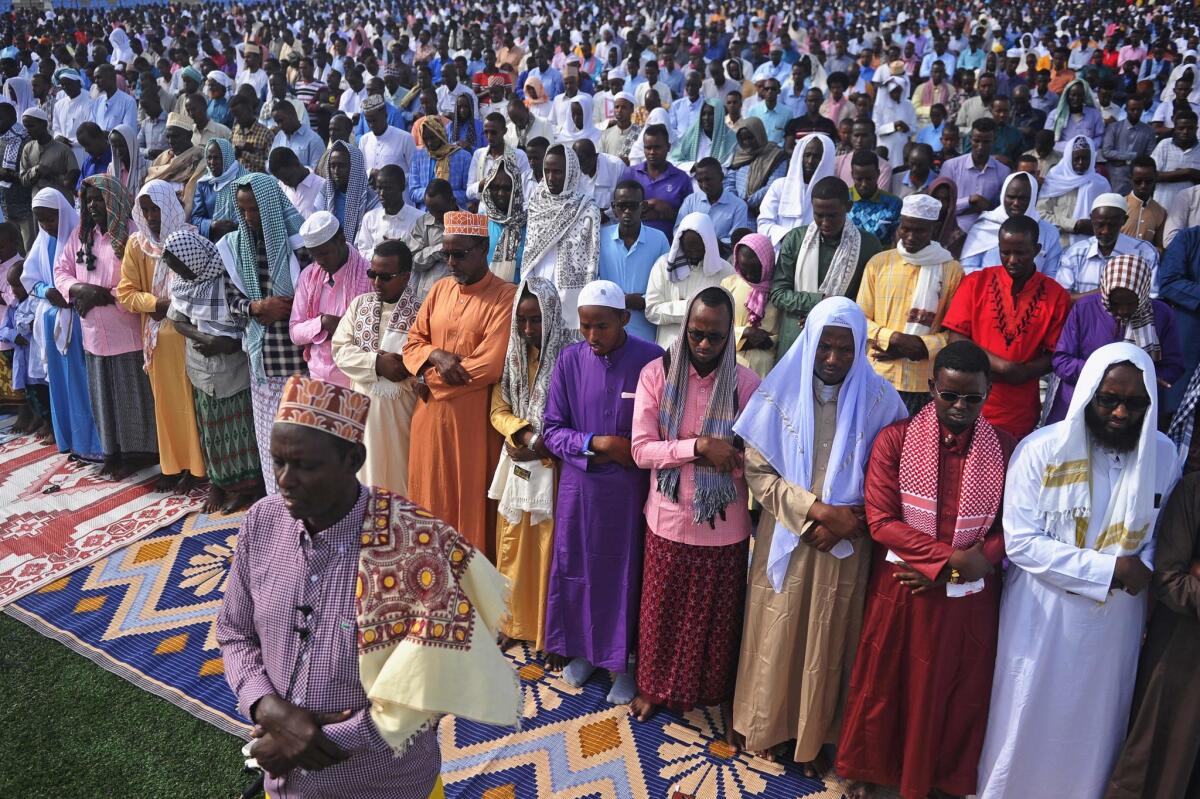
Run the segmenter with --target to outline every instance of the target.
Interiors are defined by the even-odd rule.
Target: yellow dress
[[[148,372],[154,399],[161,472],[165,475],[174,475],[186,470],[196,477],[205,477],[202,449],[198,434],[192,388],[185,366],[185,340],[170,321],[164,319],[159,327],[157,341]],[[117,302],[128,311],[141,314],[144,329],[156,307],[158,298],[151,292],[157,259],[147,254],[142,248],[143,240],[140,233],[133,233],[128,239],[122,264],[121,279],[114,292]]]
[[[734,305],[734,340],[738,342],[737,362],[756,373],[761,378],[765,378],[775,363],[779,337],[779,315],[778,308],[768,301],[764,317],[759,327],[771,337],[773,344],[770,350],[742,350],[740,344],[743,335],[748,325],[748,311],[746,307],[746,301],[752,290],[752,286],[736,272],[722,280],[722,286],[732,294]]]
[[[501,514],[497,513],[497,568],[510,584],[510,617],[502,626],[502,632],[514,639],[534,642],[538,650],[544,650],[546,601],[553,546],[553,517],[535,525],[531,524],[530,512],[525,512],[518,524],[512,524]],[[529,425],[527,421],[513,414],[509,403],[504,400],[499,383],[492,390],[490,416],[492,426],[512,445],[512,435]],[[529,381],[533,383],[539,366],[538,355],[531,353],[529,359]],[[546,465],[553,465],[555,469],[555,484],[557,488],[557,464],[552,461],[542,461]]]

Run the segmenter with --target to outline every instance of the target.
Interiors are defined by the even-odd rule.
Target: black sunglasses
[[[459,261],[465,258],[467,254],[478,248],[478,245],[473,245],[465,249],[451,250],[443,250],[443,253],[448,261]]]
[[[371,270],[367,270],[365,274],[368,280],[371,281],[381,280],[386,282],[399,277],[406,273],[405,272],[389,273],[378,272]]]
[[[988,394],[970,393],[962,393],[940,390],[930,380],[930,387],[942,401],[951,404],[956,404],[960,399],[965,400],[968,404],[975,405],[983,402],[986,398]]]
[[[727,334],[712,332],[707,332],[689,328],[687,331],[687,335],[690,341],[695,344],[699,344],[707,340],[714,344],[720,344],[728,338]]]
[[[1107,410],[1114,410],[1123,404],[1129,412],[1141,412],[1147,410],[1152,402],[1149,397],[1123,397],[1115,395],[1096,393],[1093,398],[1095,402],[1098,406]]]

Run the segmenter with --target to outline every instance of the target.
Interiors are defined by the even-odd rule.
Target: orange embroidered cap
[[[371,399],[366,395],[333,384],[299,375],[293,375],[286,381],[275,422],[307,426],[355,443],[363,443],[366,421]]]
[[[488,216],[461,211],[447,212],[444,216],[444,235],[474,236],[487,238],[489,234],[488,229]]]

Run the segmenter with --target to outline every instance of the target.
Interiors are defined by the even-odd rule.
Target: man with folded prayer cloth
[[[451,527],[399,495],[360,484],[355,475],[367,456],[362,443],[369,396],[296,374],[286,384],[272,431],[272,465],[281,493],[255,503],[243,521],[216,632],[228,679],[242,713],[255,724],[246,752],[264,771],[268,797],[355,797],[359,799],[423,799],[442,796],[436,726],[447,712],[485,723],[516,726],[522,702],[517,679],[493,640],[505,607],[503,577]],[[427,583],[433,587],[417,596],[412,586]]]
[[[1017,440],[993,426],[980,414],[991,388],[989,355],[971,341],[949,343],[936,357],[930,388],[932,400],[914,417],[887,426],[876,438],[867,467],[865,509],[874,549],[860,644],[852,675],[838,751],[837,774],[852,781],[849,795],[869,795],[877,784],[897,786],[902,796],[923,799],[934,789],[952,795],[974,794],[991,690],[998,622],[1001,574],[995,570],[1005,551],[1000,515],[1005,469]]]

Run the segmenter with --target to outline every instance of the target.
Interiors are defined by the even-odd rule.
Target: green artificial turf
[[[239,740],[115,676],[58,643],[44,637],[7,616],[0,616],[0,797],[7,799],[223,799],[237,796],[252,778],[242,771]]]

